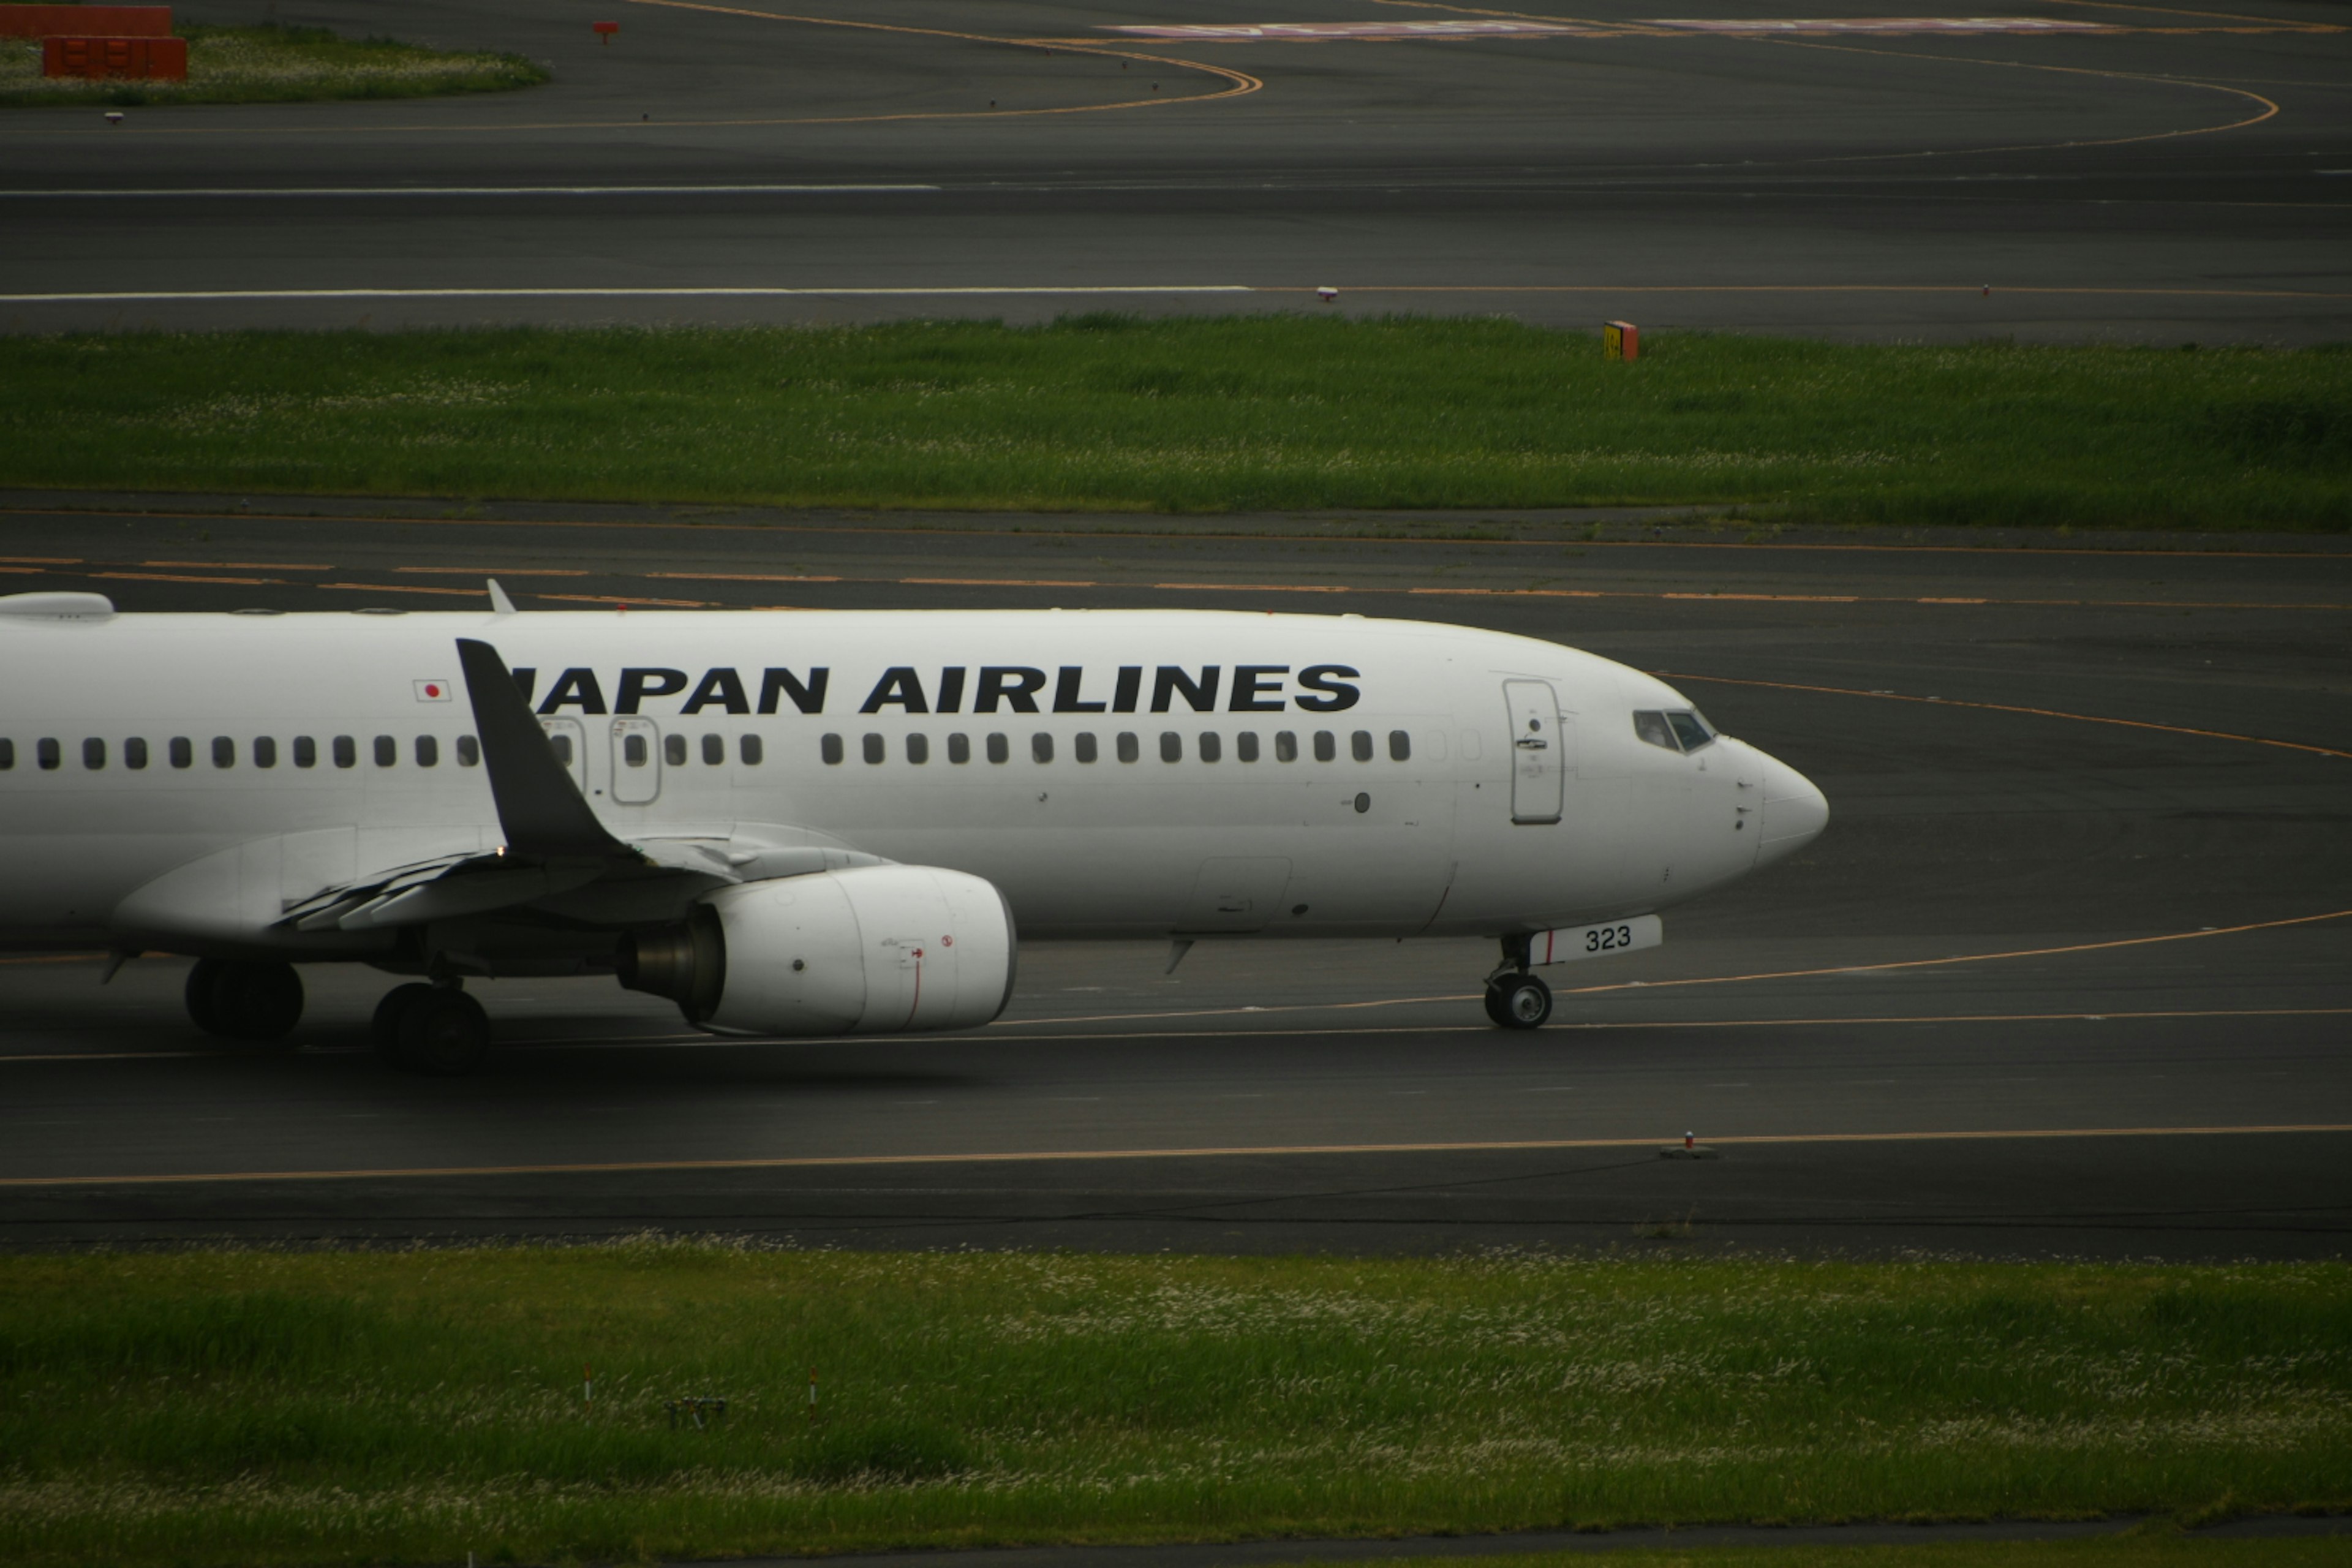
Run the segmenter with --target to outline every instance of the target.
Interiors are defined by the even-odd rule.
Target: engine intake
[[[712,893],[684,922],[630,933],[620,943],[618,971],[623,986],[676,1000],[689,1023],[716,1033],[806,1037],[970,1028],[993,1020],[1010,1000],[1018,942],[1010,910],[992,884],[967,874],[928,867],[876,866],[743,884]]]

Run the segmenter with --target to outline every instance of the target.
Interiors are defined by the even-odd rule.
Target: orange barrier
[[[43,40],[44,77],[118,78],[184,80],[187,77],[187,40],[170,37],[89,37],[51,36]]]
[[[84,5],[0,4],[0,37],[168,37],[173,32],[170,5]]]

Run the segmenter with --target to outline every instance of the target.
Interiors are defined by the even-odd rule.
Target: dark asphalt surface
[[[1487,1246],[2201,1258],[2343,1255],[2352,1210],[2352,554],[2340,541],[2138,537],[2120,550],[2033,535],[1795,534],[1753,545],[1737,530],[1615,515],[1394,519],[887,518],[564,507],[484,508],[463,519],[368,502],[273,517],[190,497],[68,513],[45,498],[0,495],[0,560],[10,589],[100,588],[128,610],[461,606],[494,572],[528,610],[611,613],[613,603],[794,607],[1192,605],[1418,616],[1526,631],[1675,675],[1719,724],[1800,766],[1832,801],[1832,830],[1795,860],[1669,918],[1663,949],[1557,972],[1557,1025],[1531,1038],[1491,1030],[1473,997],[1489,956],[1480,943],[1202,943],[1172,976],[1151,946],[1032,946],[1007,1019],[971,1037],[743,1046],[686,1035],[667,1007],[592,980],[480,985],[505,1047],[485,1077],[450,1084],[390,1077],[362,1047],[383,975],[312,968],[310,1010],[289,1056],[211,1050],[179,1014],[180,963],[141,960],[104,991],[89,957],[0,957],[0,1237],[20,1247],[224,1236],[331,1239],[719,1230],[814,1245],[1423,1251]],[[1686,1131],[1718,1151],[1712,1161],[1658,1157]]]
[[[619,36],[600,46],[572,0],[205,0],[206,20],[278,19],[547,59],[556,81],[520,94],[338,104],[134,109],[113,129],[93,109],[9,110],[0,145],[0,329],[544,321],[824,321],[958,313],[1028,320],[1099,307],[1180,312],[1315,309],[1314,288],[1339,288],[1339,310],[1505,313],[1571,325],[1625,316],[1654,331],[1722,327],[1858,338],[2310,342],[2345,338],[2352,304],[2352,43],[2342,7],[2305,0],[2198,11],[2059,4],[2033,15],[2111,27],[2078,36],[1706,36],[1648,26],[1658,7],[1605,0],[1569,37],[1452,41],[1159,43],[1104,30],[1144,23],[1461,21],[1464,12],[1355,0],[1285,0],[1285,4],[868,0],[777,17],[651,0],[614,0]],[[1886,16],[1877,0],[1807,1],[1799,17]]]

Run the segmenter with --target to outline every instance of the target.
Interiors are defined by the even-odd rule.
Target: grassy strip
[[[236,1563],[722,1554],[929,1544],[1360,1534],[1630,1523],[2278,1510],[2352,1500],[2352,1268],[1778,1264],[1485,1257],[1384,1261],[769,1252],[647,1241],[572,1250],[484,1249],[357,1255],[245,1253],[13,1258],[0,1282],[0,1553],[10,1563]],[[664,1405],[683,1394],[728,1398],[722,1423],[674,1429]]]
[[[1253,318],[1173,321],[1092,315],[1023,330],[987,322],[927,322],[845,329],[83,336],[0,341],[0,483],[862,506],[1062,509],[1512,508],[1577,504],[1738,503],[1794,521],[2336,530],[2352,527],[2352,353],[1844,345],[1728,336],[1663,336],[1633,365],[1603,364],[1591,338],[1493,320]]]
[[[247,26],[182,26],[174,30],[189,41],[189,73],[185,81],[44,78],[40,39],[0,38],[0,106],[216,104],[410,98],[511,89],[548,81],[547,69],[518,55],[435,50],[383,37],[348,40],[327,29],[270,24]]]

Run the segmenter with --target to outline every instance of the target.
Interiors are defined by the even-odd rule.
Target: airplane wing
[[[735,883],[889,862],[833,843],[786,841],[814,837],[782,827],[763,835],[755,828],[727,838],[664,837],[625,842],[612,835],[583,797],[492,645],[467,637],[457,645],[504,844],[498,850],[449,854],[369,872],[286,906],[277,926],[302,932],[368,931],[476,915],[529,904],[562,918],[596,925],[672,919],[701,894]]]

